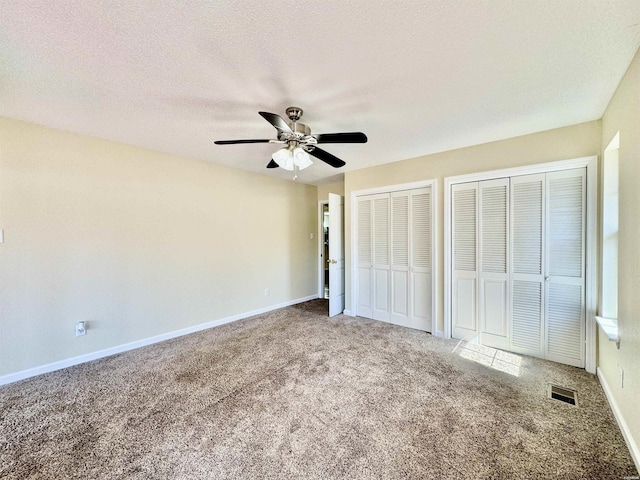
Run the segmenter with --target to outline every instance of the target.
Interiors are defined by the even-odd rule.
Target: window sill
[[[596,316],[595,318],[597,323],[605,334],[606,334],[609,340],[616,342],[617,347],[620,348],[620,340],[618,328],[618,323],[617,319],[608,318],[604,317]]]

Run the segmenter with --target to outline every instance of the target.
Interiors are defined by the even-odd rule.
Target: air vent
[[[555,385],[549,384],[548,395],[549,398],[561,401],[572,405],[577,406],[577,392],[573,390]]]

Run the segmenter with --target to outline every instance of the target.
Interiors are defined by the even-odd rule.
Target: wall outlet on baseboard
[[[83,321],[79,321],[81,322],[77,322],[75,328],[75,332],[76,336],[82,336],[86,335],[86,331],[87,327],[86,323]]]

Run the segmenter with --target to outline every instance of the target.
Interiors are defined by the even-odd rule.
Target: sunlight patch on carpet
[[[520,374],[520,368],[522,361],[522,357],[516,354],[477,344],[465,341],[460,341],[453,351],[463,358],[496,370],[501,371],[510,375],[518,377]]]

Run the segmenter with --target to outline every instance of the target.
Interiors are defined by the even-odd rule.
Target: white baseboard
[[[440,330],[436,330],[435,335],[436,337],[445,338],[445,334],[444,331]]]
[[[640,471],[640,450],[633,437],[608,384],[600,368],[597,368],[597,376],[603,388],[606,397],[621,431],[637,470]]]
[[[154,336],[82,355],[66,359],[5,375],[0,377],[0,386],[54,371],[135,349],[215,327],[278,309],[318,298],[317,294],[301,298],[220,319]]]
[[[353,317],[355,316],[351,310],[346,310],[346,308],[343,312],[343,314],[349,316]]]

